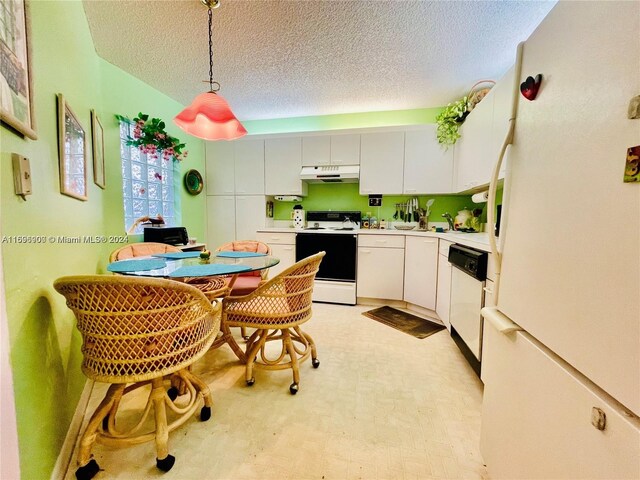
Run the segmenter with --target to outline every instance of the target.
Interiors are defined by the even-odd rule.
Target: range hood
[[[357,183],[359,179],[359,165],[328,165],[324,166],[303,166],[299,177],[307,183]]]

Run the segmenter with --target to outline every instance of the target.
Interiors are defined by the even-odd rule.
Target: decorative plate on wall
[[[187,190],[191,195],[197,195],[201,193],[203,189],[203,179],[200,173],[196,169],[192,169],[185,173],[184,179],[184,183]]]

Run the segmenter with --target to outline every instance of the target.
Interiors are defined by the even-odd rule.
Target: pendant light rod
[[[212,13],[212,9],[220,7],[220,0],[200,0],[208,9],[208,23],[209,57],[209,78],[210,92],[216,92],[220,90],[220,85],[218,82],[214,82],[213,77],[213,49],[212,32],[213,28]],[[214,83],[217,86],[214,90]]]
[[[220,84],[213,80],[213,30],[212,9],[219,7],[221,0],[200,0],[202,4],[208,8],[209,72],[209,82],[210,90],[197,96],[187,107],[174,118],[176,125],[189,134],[205,140],[232,140],[246,135],[247,131],[235,116],[224,98],[216,93],[220,90]]]

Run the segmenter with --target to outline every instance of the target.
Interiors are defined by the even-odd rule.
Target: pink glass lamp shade
[[[193,136],[206,140],[231,140],[242,137],[247,134],[246,130],[233,113],[225,99],[214,92],[206,92],[197,96],[190,105],[181,112],[174,118],[174,122],[184,131]]]

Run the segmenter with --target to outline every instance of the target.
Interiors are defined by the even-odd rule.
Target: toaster
[[[188,234],[185,227],[167,227],[160,226],[156,227],[144,227],[144,242],[152,242],[163,243],[171,245],[184,245],[188,244]]]

